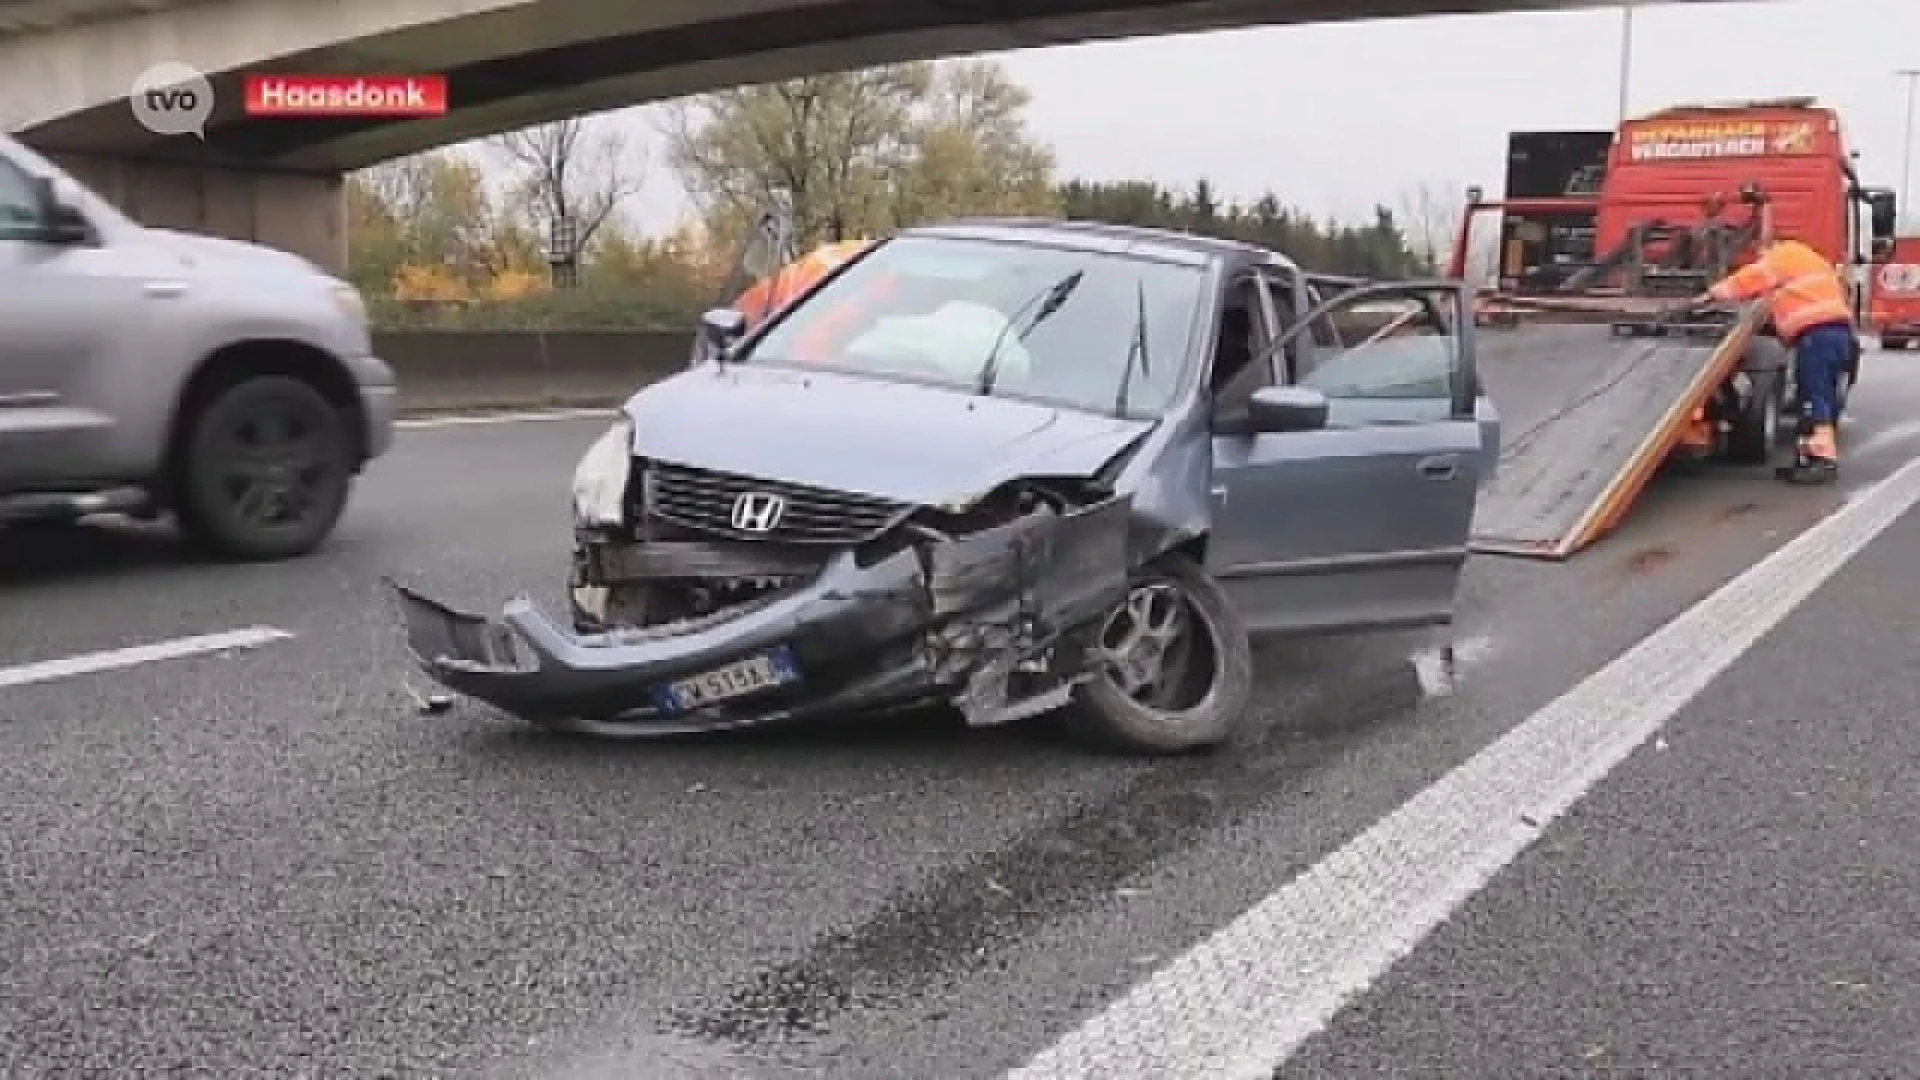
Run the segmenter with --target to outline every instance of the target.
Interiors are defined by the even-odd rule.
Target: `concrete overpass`
[[[889,62],[1098,40],[1239,27],[1452,14],[1609,6],[1603,0],[316,0],[12,0],[0,3],[0,122],[144,222],[275,244],[337,268],[347,253],[340,190],[342,173],[401,155],[562,117],[740,85]],[[349,74],[446,73],[453,109],[444,117],[403,121],[352,119],[248,119],[240,109],[242,75],[269,72]],[[204,139],[154,135],[137,126],[127,100],[138,73],[166,60],[188,64],[211,77],[218,103]]]

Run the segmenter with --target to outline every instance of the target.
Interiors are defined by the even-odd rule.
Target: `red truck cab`
[[[1920,235],[1897,238],[1889,255],[1874,267],[1871,284],[1870,327],[1880,336],[1882,347],[1891,350],[1905,349],[1920,340]]]
[[[1866,323],[1872,264],[1891,248],[1895,224],[1895,192],[1861,185],[1838,113],[1807,98],[1678,106],[1625,121],[1616,131],[1597,185],[1557,197],[1509,198],[1489,204],[1470,191],[1469,222],[1475,210],[1498,210],[1530,220],[1537,233],[1544,221],[1587,216],[1592,223],[1591,262],[1565,265],[1551,276],[1525,264],[1525,244],[1503,243],[1499,269],[1502,291],[1528,293],[1523,282],[1555,279],[1546,291],[1675,298],[1698,294],[1715,277],[1752,261],[1768,220],[1776,235],[1797,238],[1829,258],[1851,283],[1856,322]],[[1471,237],[1464,221],[1451,272],[1464,276]]]
[[[1762,199],[1777,235],[1801,240],[1843,269],[1853,287],[1856,318],[1866,321],[1871,262],[1892,243],[1892,193],[1861,186],[1838,113],[1805,97],[1780,100],[1676,107],[1625,122],[1613,146],[1596,223],[1596,248],[1609,252],[1628,240],[1631,228],[1655,219],[1677,228],[1697,228],[1716,218],[1736,227],[1759,213]],[[1752,259],[1750,242],[1731,262],[1736,266]]]

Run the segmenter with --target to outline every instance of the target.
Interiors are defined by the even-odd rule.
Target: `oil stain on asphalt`
[[[1460,643],[1444,661],[1430,649],[1362,669],[1290,704],[1282,721],[1263,716],[1255,731],[1222,753],[1164,762],[1105,798],[1011,844],[945,872],[923,888],[900,895],[858,926],[823,938],[797,959],[756,972],[717,1001],[691,1003],[670,1015],[667,1031],[739,1047],[805,1043],[829,1034],[833,1019],[851,1010],[872,1011],[895,1009],[985,965],[990,955],[1046,923],[1101,902],[1135,874],[1187,847],[1202,834],[1230,825],[1343,752],[1351,742],[1414,713],[1422,699],[1450,691],[1456,660],[1477,661],[1489,648],[1483,639]],[[1447,669],[1445,678],[1435,678],[1436,663]]]

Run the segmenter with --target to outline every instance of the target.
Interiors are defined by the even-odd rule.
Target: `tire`
[[[1910,341],[1902,337],[1887,337],[1883,336],[1881,340],[1881,350],[1886,351],[1905,351],[1910,345]]]
[[[1246,627],[1217,584],[1189,558],[1171,553],[1142,568],[1131,581],[1126,597],[1101,627],[1095,646],[1094,677],[1076,689],[1073,706],[1064,714],[1065,726],[1073,735],[1095,746],[1136,754],[1163,755],[1183,753],[1217,746],[1230,738],[1247,713],[1252,693],[1252,658]],[[1185,650],[1186,662],[1175,664],[1186,672],[1157,704],[1141,700],[1121,687],[1109,647],[1130,626],[1168,625],[1166,619],[1178,619],[1187,636],[1173,639],[1173,653]],[[1160,668],[1168,642],[1162,641],[1152,665]],[[1153,648],[1150,628],[1145,646]]]
[[[1735,419],[1727,437],[1724,458],[1728,463],[1744,465],[1762,465],[1769,462],[1782,437],[1782,429],[1789,426],[1784,421],[1784,379],[1781,373],[1749,372],[1756,388],[1741,413]]]
[[[220,390],[185,419],[176,484],[176,513],[189,540],[221,557],[246,561],[270,561],[302,556],[317,547],[333,530],[345,508],[355,466],[342,415],[312,384],[292,376],[264,375],[244,379]]]

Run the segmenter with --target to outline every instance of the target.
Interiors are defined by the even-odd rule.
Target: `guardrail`
[[[615,406],[641,387],[684,369],[692,346],[691,331],[392,330],[374,334],[375,349],[397,373],[403,413]]]

